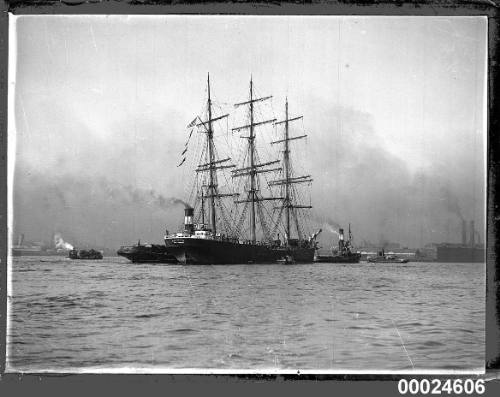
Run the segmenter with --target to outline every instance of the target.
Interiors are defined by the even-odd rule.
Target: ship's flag
[[[187,126],[187,128],[191,128],[191,127],[195,126],[198,116],[194,118]]]
[[[186,160],[186,158],[184,157],[181,162],[177,167],[180,167]]]

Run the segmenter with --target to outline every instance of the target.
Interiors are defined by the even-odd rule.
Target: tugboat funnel
[[[194,226],[193,221],[194,209],[190,207],[186,207],[184,210],[185,214],[184,215],[184,223],[185,231],[191,235],[194,231]]]

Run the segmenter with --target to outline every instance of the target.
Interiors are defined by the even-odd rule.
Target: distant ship
[[[32,246],[18,245],[12,247],[11,252],[12,256],[39,256],[50,255],[39,246]]]
[[[359,263],[361,257],[361,253],[353,252],[352,249],[352,237],[351,230],[349,224],[349,236],[347,240],[344,240],[344,229],[340,228],[339,233],[338,248],[332,248],[332,255],[324,255],[316,254],[314,258],[314,262],[333,263]]]
[[[134,263],[177,263],[177,259],[169,253],[165,245],[155,244],[142,244],[139,240],[138,244],[131,246],[122,246],[117,252],[117,254],[126,258]]]
[[[51,248],[46,248],[43,243],[34,243],[29,245],[24,242],[24,234],[20,234],[18,238],[17,244],[13,245],[11,249],[11,256],[55,256],[53,255],[61,256],[67,256],[69,251],[65,249]]]
[[[103,254],[99,251],[92,249],[86,250],[82,250],[74,249],[70,251],[69,252],[69,258],[72,259],[96,260],[100,260],[103,259]]]
[[[366,261],[373,263],[408,263],[410,259],[404,258],[402,258],[392,254],[385,254],[385,252],[383,248],[382,250],[377,253],[377,256],[368,257]]]
[[[291,141],[303,139],[306,135],[290,136],[290,123],[302,119],[302,116],[289,118],[287,100],[285,106],[285,118],[278,122],[275,118],[257,119],[262,113],[255,108],[272,97],[255,97],[253,82],[250,78],[249,98],[245,101],[235,104],[235,108],[246,108],[248,118],[244,125],[232,128],[232,134],[225,134],[227,143],[230,139],[229,150],[232,146],[242,159],[240,167],[230,163],[231,157],[220,158],[214,137],[215,123],[227,118],[230,114],[214,115],[215,108],[211,99],[210,80],[208,76],[206,111],[203,116],[197,116],[188,126],[199,136],[204,136],[200,160],[195,169],[193,207],[185,207],[183,231],[165,236],[166,249],[182,264],[224,264],[312,262],[317,244],[312,234],[309,238],[303,231],[304,216],[301,211],[313,207],[298,202],[299,193],[298,185],[312,183],[311,175],[294,176],[291,161]],[[257,141],[263,140],[261,133],[256,134],[256,130],[265,125],[273,125],[283,131],[282,136],[270,144],[281,146],[282,159],[263,159],[257,151]],[[246,139],[247,145],[233,143],[233,134],[243,132],[238,138]],[[260,176],[265,173],[269,175],[277,174],[277,178],[263,180]],[[223,186],[234,186],[234,191],[223,191]],[[266,206],[265,202],[275,203],[271,209]],[[223,174],[232,168],[229,175]],[[279,236],[282,231],[283,241]]]

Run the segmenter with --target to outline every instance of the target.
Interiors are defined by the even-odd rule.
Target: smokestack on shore
[[[194,226],[193,221],[194,209],[190,207],[185,207],[184,212],[185,212],[184,225],[184,229],[186,233],[190,234],[190,235],[194,233]]]
[[[464,245],[464,247],[467,243],[467,233],[466,228],[467,228],[465,220],[462,220],[462,245]]]
[[[470,246],[473,247],[475,246],[475,229],[474,227],[475,225],[473,220],[471,220],[470,223]]]

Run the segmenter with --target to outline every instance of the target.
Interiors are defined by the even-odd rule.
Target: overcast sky
[[[173,229],[182,221],[178,208],[164,208],[149,201],[111,199],[123,187],[170,197],[185,197],[185,169],[177,167],[186,137],[186,125],[202,109],[205,96],[207,71],[210,75],[214,98],[224,105],[246,99],[250,74],[260,95],[273,94],[272,106],[279,118],[286,96],[292,113],[304,115],[303,126],[309,136],[302,150],[306,167],[314,179],[311,199],[317,217],[324,216],[341,225],[351,221],[359,240],[389,240],[412,246],[430,242],[459,241],[459,215],[484,228],[485,75],[487,18],[459,17],[390,17],[134,16],[34,16],[16,18],[16,46],[9,49],[17,54],[13,117],[9,122],[16,135],[16,168],[14,188],[14,233],[25,233],[28,239],[40,240],[57,231],[80,244],[105,244],[113,247],[139,238],[160,242],[166,225]]]

